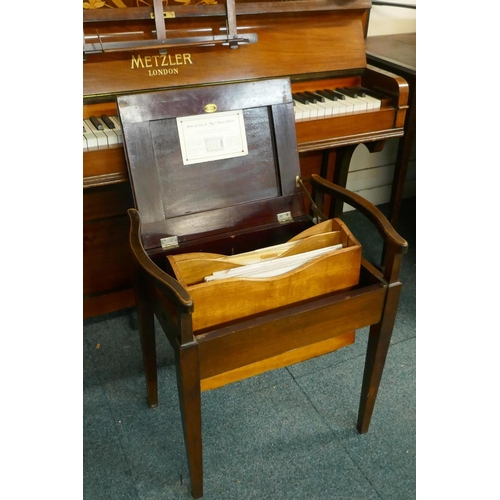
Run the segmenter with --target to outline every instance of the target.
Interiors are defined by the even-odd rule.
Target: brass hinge
[[[178,238],[177,236],[169,236],[171,237],[167,237],[160,239],[160,242],[162,249],[166,249],[175,248],[179,247]]]
[[[286,211],[288,212],[278,213],[277,215],[277,219],[280,224],[283,224],[288,223],[293,221],[293,218],[290,211]]]

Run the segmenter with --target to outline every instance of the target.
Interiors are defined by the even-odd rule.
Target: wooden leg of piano
[[[367,432],[369,427],[382,375],[395,321],[401,288],[401,283],[390,285],[387,296],[383,314],[380,322],[371,326],[369,336],[362,387],[357,427],[359,432],[362,434]]]
[[[338,148],[336,151],[336,156],[333,177],[333,183],[342,187],[346,188],[347,178],[352,156],[358,145],[357,144]],[[343,204],[340,200],[335,200],[335,202],[331,204],[330,212],[332,217],[338,217],[342,214]]]
[[[195,342],[190,344],[181,346],[176,352],[177,384],[184,434],[186,453],[188,460],[192,493],[193,498],[197,499],[203,497],[203,474],[202,451],[202,431],[201,408],[201,398],[198,345]]]

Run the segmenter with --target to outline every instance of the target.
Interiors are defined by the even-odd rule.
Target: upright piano
[[[108,2],[83,2],[83,214],[83,277],[84,319],[134,306],[128,239],[129,221],[125,211],[134,205],[123,149],[116,104],[117,96],[139,92],[285,77],[290,77],[295,105],[296,126],[302,178],[306,182],[314,172],[345,187],[351,156],[358,145],[363,143],[371,151],[379,151],[388,139],[402,136],[408,97],[408,86],[404,79],[389,72],[366,65],[365,40],[371,0],[296,0],[274,1],[248,0],[167,0],[112,0]]]

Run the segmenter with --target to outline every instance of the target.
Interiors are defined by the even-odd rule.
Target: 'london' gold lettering
[[[149,69],[148,71],[148,75],[151,76],[173,75],[175,75],[179,73],[179,69],[177,68],[169,68],[165,69]]]

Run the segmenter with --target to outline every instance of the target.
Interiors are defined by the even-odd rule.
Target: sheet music
[[[213,272],[213,274],[204,278],[206,282],[234,277],[239,277],[262,278],[276,276],[290,271],[322,255],[342,248],[342,244],[338,244],[302,253],[281,258],[273,259],[237,267],[231,269]]]

